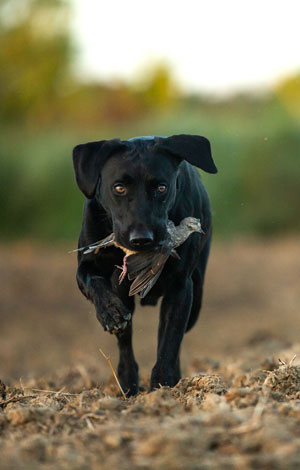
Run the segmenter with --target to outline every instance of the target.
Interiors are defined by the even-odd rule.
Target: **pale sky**
[[[153,62],[166,60],[170,65],[180,85],[189,90],[213,93],[223,93],[252,88],[259,89],[273,84],[286,75],[300,71],[300,0],[203,0],[153,0],[149,1],[137,0],[73,0],[75,5],[75,15],[73,27],[81,53],[78,63],[78,72],[84,77],[94,77],[109,81],[118,78],[133,80],[139,70],[144,69]]]

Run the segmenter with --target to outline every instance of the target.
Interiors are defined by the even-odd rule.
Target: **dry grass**
[[[143,391],[138,396],[124,400],[113,377],[101,387],[85,388],[85,380],[78,371],[71,371],[64,377],[65,391],[50,389],[60,386],[55,377],[45,383],[47,390],[38,389],[39,381],[31,380],[21,388],[4,386],[0,406],[0,440],[1,468],[90,469],[159,469],[163,468],[182,469],[202,469],[239,468],[248,469],[271,468],[296,468],[300,463],[300,440],[299,436],[300,418],[300,366],[289,364],[282,365],[272,357],[256,357],[253,350],[251,355],[240,357],[235,363],[229,360],[218,365],[217,370],[212,366],[207,366],[205,370],[195,370],[193,375],[183,379],[172,389],[164,387],[151,392]],[[273,370],[266,370],[262,368],[267,362]],[[78,376],[75,387],[71,374]],[[300,344],[295,344],[292,349],[300,351]],[[281,351],[282,358],[286,356],[286,351]],[[266,350],[270,346],[265,342]],[[257,368],[252,369],[255,362]]]
[[[108,356],[106,356],[104,352],[103,352],[100,347],[99,350],[102,355],[106,360],[112,372],[113,376],[120,391],[124,399],[126,399],[126,396],[122,388],[117,376],[110,359]]]
[[[174,389],[162,388],[148,393],[150,371],[154,362],[157,328],[157,316],[154,308],[137,309],[134,319],[134,345],[141,372],[141,392],[137,397],[124,400],[109,367],[98,353],[99,343],[115,367],[117,360],[115,337],[102,332],[95,319],[93,308],[79,293],[74,278],[76,261],[66,255],[67,249],[53,249],[28,245],[0,246],[0,283],[2,290],[0,301],[0,355],[1,359],[0,384],[0,468],[19,469],[58,469],[103,470],[115,468],[122,470],[179,469],[196,470],[217,469],[279,469],[300,468],[300,348],[298,333],[300,326],[299,306],[300,250],[299,240],[283,240],[264,243],[239,242],[215,246],[212,252],[206,284],[203,313],[195,329],[185,337],[182,351],[183,379]]]

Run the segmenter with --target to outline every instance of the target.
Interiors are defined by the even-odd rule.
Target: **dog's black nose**
[[[130,244],[134,247],[144,247],[152,244],[154,239],[153,232],[149,230],[132,230],[130,234],[129,239]]]

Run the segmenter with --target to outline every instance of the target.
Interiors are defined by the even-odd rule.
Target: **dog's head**
[[[165,238],[168,214],[174,204],[176,197],[176,182],[180,163],[184,160],[209,173],[217,173],[216,168],[212,158],[209,141],[204,137],[189,135],[176,135],[169,137],[142,137],[124,141],[116,139],[88,143],[76,146],[73,151],[73,159],[77,184],[86,197],[90,199],[96,198],[112,219],[114,233],[119,244],[127,248],[139,250],[148,249],[156,245]]]

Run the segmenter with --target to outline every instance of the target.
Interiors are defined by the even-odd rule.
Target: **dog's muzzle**
[[[130,244],[133,248],[144,247],[150,247],[153,243],[154,239],[154,235],[152,231],[147,229],[139,230],[134,229],[130,232],[129,239]]]

